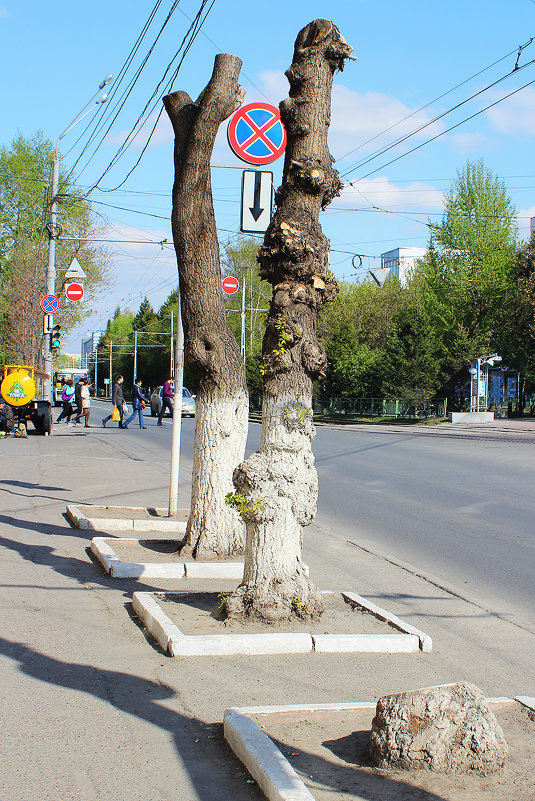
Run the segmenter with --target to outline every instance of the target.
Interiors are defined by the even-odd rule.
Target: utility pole
[[[246,315],[245,310],[246,288],[246,283],[245,272],[243,278],[242,292],[241,317],[241,351],[242,357],[245,364],[246,358],[246,342],[245,321]]]
[[[110,392],[113,383],[112,374],[112,369],[113,347],[113,343],[114,342],[110,341],[110,346],[109,367],[109,384]]]
[[[55,295],[56,273],[55,260],[57,232],[57,202],[59,178],[59,164],[58,149],[60,140],[97,105],[105,103],[107,99],[107,94],[103,94],[99,99],[95,100],[97,92],[77,115],[71,123],[60,135],[56,143],[54,158],[52,164],[51,201],[49,222],[47,226],[49,238],[48,258],[46,276],[47,295]],[[50,376],[43,381],[43,398],[53,403],[52,390],[52,382],[53,358],[50,345],[50,338],[45,335],[43,351],[43,370]],[[108,75],[101,83],[98,92],[112,80],[112,75]]]
[[[133,370],[133,384],[135,383],[137,376],[137,339],[138,333],[136,330],[135,333],[134,355]]]
[[[178,495],[179,475],[182,408],[183,369],[184,347],[184,341],[181,314],[181,307],[180,290],[178,290],[177,301],[177,325],[175,358],[174,391],[173,422],[172,431],[171,454],[170,485],[168,514],[170,518],[176,515],[178,506]]]
[[[171,322],[170,343],[170,371],[169,375],[174,377],[174,329],[174,315],[171,311],[171,319],[170,317]]]
[[[98,344],[95,349],[95,397],[98,397]]]
[[[52,166],[51,204],[49,221],[47,228],[49,237],[48,258],[46,275],[47,287],[47,294],[55,294],[56,271],[55,266],[56,234],[57,208],[56,198],[58,193],[59,171],[59,162],[57,154],[57,144],[56,151]],[[49,376],[43,380],[43,395],[44,399],[53,402],[52,393],[52,381],[53,359],[50,344],[50,337],[45,335],[44,339],[43,354],[43,370]]]

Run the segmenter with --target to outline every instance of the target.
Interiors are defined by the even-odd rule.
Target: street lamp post
[[[54,158],[52,162],[52,176],[50,214],[47,227],[49,239],[48,257],[46,275],[46,291],[48,295],[55,294],[56,271],[55,266],[56,242],[57,201],[59,178],[59,166],[58,149],[60,140],[96,106],[106,102],[108,97],[105,93],[96,98],[100,91],[111,81],[113,76],[109,75],[101,83],[98,90],[57,139]],[[45,334],[43,349],[43,369],[48,376],[43,383],[43,398],[53,403],[52,382],[53,358],[48,337]],[[54,325],[52,320],[49,325]]]

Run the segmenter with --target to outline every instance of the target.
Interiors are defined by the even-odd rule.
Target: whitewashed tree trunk
[[[292,65],[286,74],[290,83],[290,97],[279,105],[288,136],[282,185],[276,192],[277,209],[258,254],[261,277],[272,283],[273,293],[263,345],[264,386],[261,448],[234,471],[234,504],[246,522],[247,532],[243,583],[225,602],[229,616],[274,621],[296,614],[304,618],[323,612],[322,595],[305,573],[301,559],[302,529],[315,517],[318,485],[311,445],[315,435],[312,420],[312,381],[325,375],[326,355],[316,336],[316,319],[323,303],[335,299],[338,284],[329,270],[329,244],[319,226],[319,214],[341,190],[341,183],[328,150],[327,141],[333,73],[342,67],[351,50],[332,21],[316,19],[301,31],[296,40]]]
[[[248,426],[248,393],[242,392],[236,399],[207,397],[198,393],[196,400],[196,425],[195,430],[191,506],[187,535],[190,542],[195,543],[194,556],[199,559],[225,555],[230,556],[244,552],[244,525],[237,511],[225,503],[226,494],[233,492],[232,474],[235,467],[243,458]]]
[[[179,275],[186,358],[197,385],[197,402],[194,465],[190,517],[181,551],[197,558],[224,557],[242,552],[245,539],[245,526],[238,514],[225,503],[225,495],[232,490],[232,471],[243,458],[247,434],[248,395],[245,377],[245,367],[237,342],[226,322],[219,254],[219,248],[210,179],[210,160],[219,125],[241,105],[244,94],[237,82],[242,61],[232,55],[220,54],[216,57],[211,81],[195,102],[184,92],[176,92],[163,98],[175,135],[172,228]]]

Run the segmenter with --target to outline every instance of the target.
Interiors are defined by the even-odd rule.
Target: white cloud
[[[535,88],[528,87],[517,94],[488,110],[487,117],[492,128],[503,134],[524,134],[532,136],[535,130]]]
[[[530,235],[530,219],[535,217],[535,206],[532,206],[526,209],[520,210],[517,213],[517,218],[519,231],[519,235],[521,239],[528,239]]]
[[[425,111],[415,111],[394,96],[376,92],[358,93],[338,83],[333,84],[331,123],[329,134],[329,145],[334,157],[339,158],[357,148],[352,156],[355,161],[430,122],[431,118]],[[288,95],[288,81],[281,71],[265,71],[260,74],[261,88],[275,106]],[[435,135],[444,129],[440,123],[434,123],[413,137],[418,140]],[[252,89],[247,91],[252,99],[265,100],[257,90]],[[374,140],[366,144],[369,139]],[[248,96],[247,102],[251,102]]]
[[[474,132],[470,133],[459,133],[451,136],[450,140],[455,150],[464,154],[475,152],[479,153],[492,149],[496,143],[494,139],[482,133]]]
[[[355,187],[348,184],[344,187],[341,197],[334,200],[331,208],[341,207],[350,208],[365,208],[375,206],[382,209],[393,210],[397,209],[409,211],[434,211],[443,208],[443,193],[432,185],[424,182],[414,182],[406,186],[399,186],[390,182],[386,176],[379,176],[375,178],[355,182]]]
[[[162,144],[166,144],[174,141],[174,136],[171,123],[165,111],[161,115],[154,132],[151,137],[149,148],[157,147]],[[129,141],[134,149],[140,151],[145,145],[148,137],[156,120],[156,114],[152,114],[143,127],[139,127]],[[130,129],[123,129],[123,130],[110,133],[105,140],[107,145],[114,145],[118,146],[123,144],[130,133]]]

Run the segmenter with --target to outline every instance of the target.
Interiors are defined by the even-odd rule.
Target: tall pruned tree
[[[197,386],[197,401],[191,507],[183,549],[197,558],[234,555],[244,549],[244,525],[238,514],[225,504],[225,497],[232,488],[232,471],[243,457],[247,435],[248,401],[244,364],[235,338],[227,325],[221,285],[219,250],[210,179],[210,159],[219,125],[240,106],[244,94],[237,82],[242,61],[233,56],[219,53],[216,57],[210,82],[195,103],[185,92],[177,92],[164,97],[164,105],[172,123],[175,137],[174,156],[175,175],[172,196],[172,229],[178,267],[186,357]]]
[[[286,74],[290,84],[289,98],[279,105],[287,136],[283,181],[276,194],[276,209],[258,256],[260,275],[272,285],[272,296],[263,346],[264,383],[261,448],[234,471],[235,494],[228,499],[246,520],[247,534],[243,583],[226,601],[229,616],[274,621],[296,614],[305,617],[324,611],[322,596],[308,576],[301,559],[302,529],[315,517],[318,485],[311,444],[316,433],[311,418],[313,380],[325,375],[326,355],[316,336],[317,316],[322,304],[335,298],[338,284],[329,269],[329,243],[319,225],[319,214],[339,193],[342,185],[327,146],[333,74],[342,68],[351,50],[332,21],[315,19],[299,32],[295,44],[293,61]]]

